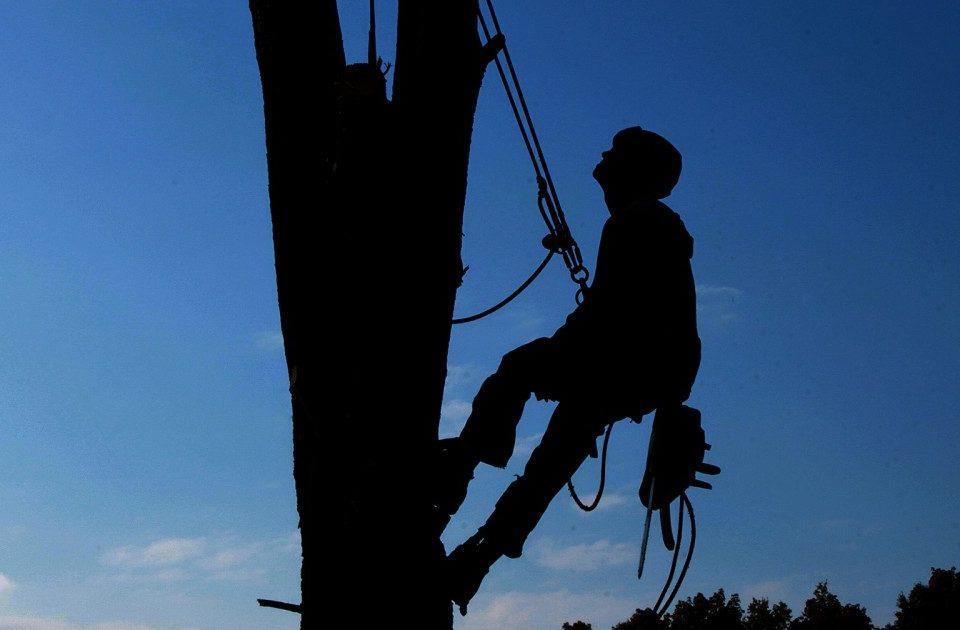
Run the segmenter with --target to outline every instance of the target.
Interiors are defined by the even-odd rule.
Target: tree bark
[[[262,85],[279,307],[291,387],[295,487],[302,540],[302,628],[387,626],[401,620],[423,628],[451,628],[451,606],[443,588],[442,564],[445,554],[435,526],[430,493],[432,456],[436,444],[454,300],[461,273],[461,231],[472,123],[485,63],[476,31],[476,0],[400,0],[393,102],[386,99],[381,75],[367,64],[345,65],[336,0],[304,2],[249,0]]]

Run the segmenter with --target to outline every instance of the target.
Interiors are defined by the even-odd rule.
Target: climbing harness
[[[577,304],[581,304],[585,298],[588,290],[589,271],[585,265],[578,245],[571,233],[568,225],[514,65],[492,1],[485,1],[493,28],[492,32],[482,11],[478,11],[478,20],[489,47],[498,51],[493,59],[534,171],[537,183],[537,207],[549,233],[541,240],[548,253],[531,275],[516,289],[505,298],[493,306],[473,315],[452,320],[453,325],[475,321],[493,313],[509,303],[527,288],[540,274],[555,254],[560,255],[572,281],[578,285],[575,297]],[[500,58],[499,51],[503,52],[503,62]]]

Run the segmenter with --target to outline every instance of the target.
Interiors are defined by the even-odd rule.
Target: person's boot
[[[446,574],[449,598],[457,605],[462,616],[467,615],[467,606],[469,602],[479,589],[483,579],[488,573],[490,568],[502,554],[487,540],[483,536],[482,527],[475,535],[460,545],[449,554],[446,561]]]
[[[473,478],[474,471],[479,462],[467,449],[460,438],[449,438],[439,440],[434,475],[435,482],[433,502],[439,513],[448,517],[455,514],[465,499],[469,483]]]

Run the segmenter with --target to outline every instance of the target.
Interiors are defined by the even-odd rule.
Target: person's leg
[[[484,535],[501,549],[504,555],[513,558],[520,557],[524,542],[541,518],[552,500],[595,448],[597,436],[601,434],[610,418],[595,418],[596,412],[588,407],[568,402],[564,402],[557,406],[540,443],[530,456],[522,475],[513,481],[498,501],[492,513],[483,527]]]
[[[550,502],[587,457],[595,445],[596,438],[603,430],[605,418],[596,418],[590,408],[565,401],[556,408],[540,444],[533,452],[523,474],[510,485],[497,503],[494,511],[477,534],[453,551],[449,557],[451,597],[464,611],[467,603],[475,593],[491,565],[502,555],[514,558],[521,556],[523,544],[546,510]]]
[[[517,348],[504,356],[496,372],[485,380],[473,401],[471,412],[459,436],[460,444],[478,460],[499,468],[505,467],[514,450],[516,427],[522,415],[523,409],[532,392],[541,390],[549,385],[556,352],[555,344],[550,338],[540,338]]]
[[[526,402],[533,391],[542,392],[544,388],[553,387],[551,366],[557,362],[552,358],[557,352],[551,339],[541,338],[519,347],[504,356],[497,371],[485,380],[474,400],[471,413],[459,437],[440,441],[436,470],[437,488],[435,494],[435,504],[442,516],[438,522],[441,529],[464,501],[475,467],[480,462],[503,468],[512,455],[515,443],[515,431]]]

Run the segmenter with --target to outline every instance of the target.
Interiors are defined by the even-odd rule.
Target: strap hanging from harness
[[[599,505],[605,486],[607,451],[614,423],[610,423],[607,427],[604,438],[602,449],[600,473],[600,479],[597,491],[591,503],[588,505],[583,502],[576,492],[572,482],[572,477],[567,480],[567,488],[572,498],[578,507],[585,512],[593,511]]]
[[[678,519],[677,535],[671,565],[667,579],[652,610],[658,619],[664,615],[676,596],[683,582],[691,563],[696,541],[696,522],[693,507],[685,492],[680,497],[680,503]],[[689,516],[690,526],[690,541],[684,563],[668,598],[664,600],[673,580],[679,557],[683,531],[684,513],[684,506]]]
[[[498,54],[493,59],[534,171],[538,185],[537,206],[548,231],[542,242],[548,253],[531,275],[514,291],[495,305],[476,314],[451,320],[454,325],[475,321],[495,312],[509,303],[527,288],[540,274],[555,254],[559,254],[572,279],[579,287],[575,297],[579,305],[585,298],[588,288],[589,271],[583,263],[582,255],[566,221],[546,159],[502,30],[491,0],[485,0],[494,29],[492,33],[482,12],[478,12],[478,20],[488,44],[494,44],[502,50],[506,69]]]

